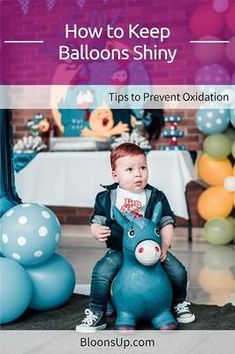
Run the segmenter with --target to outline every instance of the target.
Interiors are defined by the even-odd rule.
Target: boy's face
[[[127,190],[131,192],[141,192],[145,187],[147,183],[148,179],[148,170],[147,163],[145,155],[138,155],[134,156],[127,156],[119,158],[116,162],[116,167],[114,171],[112,171],[112,175],[115,182],[119,183],[120,187]]]

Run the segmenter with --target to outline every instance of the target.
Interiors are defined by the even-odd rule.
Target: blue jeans
[[[107,306],[108,301],[110,296],[110,287],[113,280],[116,275],[120,269],[123,261],[123,253],[119,251],[113,250],[108,250],[102,259],[97,262],[93,270],[92,277],[90,299],[89,306],[92,310],[96,310],[105,311]],[[168,275],[172,285],[173,293],[173,305],[182,302],[186,299],[187,290],[187,273],[185,268],[181,262],[171,253],[167,251],[167,258],[162,264],[165,270]]]

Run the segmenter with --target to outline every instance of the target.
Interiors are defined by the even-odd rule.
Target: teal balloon
[[[232,154],[235,160],[235,140],[234,143],[232,145]]]
[[[40,263],[52,256],[59,244],[61,233],[60,223],[54,213],[49,209],[42,205],[30,203],[28,204],[21,204],[12,208],[5,213],[1,219],[0,224],[0,245],[3,255],[16,261],[23,265],[31,265]]]
[[[196,124],[199,130],[203,133],[207,135],[221,133],[221,132],[225,131],[229,124],[230,118],[228,109],[218,109],[204,108],[200,108],[196,113]]]
[[[233,227],[231,223],[226,219],[222,217],[218,217],[220,218],[212,218],[207,221],[204,226],[203,230],[204,230],[203,234],[205,238],[210,244],[215,245],[225,245],[230,243],[233,239]]]
[[[210,246],[210,247],[205,253],[203,257],[203,259],[205,266],[213,270],[218,271],[223,271],[230,268],[235,265],[235,251],[232,247],[223,245],[224,246],[220,246],[216,245],[218,246]]]
[[[234,128],[235,128],[235,106],[234,104],[230,110],[230,121]]]
[[[36,310],[48,310],[56,308],[60,306],[66,302],[70,297],[72,295],[75,284],[75,273],[73,268],[67,260],[62,256],[58,254],[54,254],[51,258],[44,262],[38,265],[29,267],[25,267],[25,269],[31,279],[33,286],[33,291],[31,301],[29,307]]]
[[[31,280],[26,272],[22,266],[13,260],[2,257],[0,259],[0,323],[2,324],[7,323],[13,321],[23,314],[29,304],[31,300],[32,292],[32,284]]]
[[[212,134],[205,139],[203,145],[203,150],[211,157],[218,160],[226,158],[231,152],[231,148],[232,144],[229,138],[227,137],[223,134]]]
[[[235,129],[231,128],[228,128],[223,134],[230,139],[230,140],[232,144],[235,140]]]

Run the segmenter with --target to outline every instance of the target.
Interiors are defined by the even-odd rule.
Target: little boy
[[[171,281],[173,290],[173,306],[178,323],[189,323],[195,321],[195,316],[190,312],[189,307],[190,303],[186,301],[187,273],[183,265],[168,250],[171,245],[175,220],[167,199],[163,192],[147,184],[148,178],[148,168],[145,153],[139,146],[129,143],[125,143],[120,145],[111,152],[110,159],[112,171],[112,176],[115,183],[109,186],[105,186],[106,190],[98,194],[96,198],[93,216],[91,218],[91,232],[94,237],[101,242],[106,242],[108,250],[103,258],[97,262],[93,270],[89,306],[85,311],[86,316],[80,325],[76,326],[76,330],[80,332],[93,332],[99,329],[105,329],[107,325],[106,320],[106,310],[110,292],[110,286],[112,281],[122,265],[122,244],[123,230],[117,223],[113,217],[113,206],[115,206],[123,213],[133,213],[135,217],[145,217],[151,219],[153,210],[158,201],[162,201],[162,215],[159,226],[162,239],[162,251],[160,259]]]

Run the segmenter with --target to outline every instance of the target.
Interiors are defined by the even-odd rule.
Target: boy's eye
[[[126,169],[128,170],[126,171],[131,172],[133,169],[131,167]]]
[[[141,169],[144,170],[146,169],[146,166],[142,166]]]

